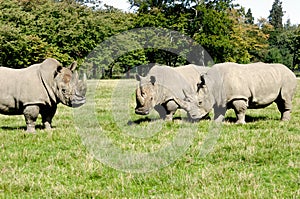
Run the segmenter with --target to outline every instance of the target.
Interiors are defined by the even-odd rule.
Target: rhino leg
[[[165,119],[167,121],[172,121],[174,113],[175,113],[175,111],[169,112],[167,110],[167,113]]]
[[[27,127],[27,132],[34,133],[35,131],[35,126],[36,120],[39,114],[40,109],[39,106],[35,105],[29,105],[31,106],[26,106],[23,112],[25,119]]]
[[[225,107],[214,105],[213,110],[214,108],[214,121],[220,123],[218,122],[223,122],[225,117],[226,109],[226,107]]]
[[[170,121],[172,121],[173,117],[173,116],[178,108],[177,102],[176,104],[175,101],[171,100],[170,102],[169,100],[166,104],[166,116],[165,120]]]
[[[157,105],[153,108],[159,113],[159,115],[161,119],[165,119],[166,117],[167,112],[165,107],[161,105]]]
[[[247,102],[244,100],[234,100],[232,103],[237,119],[236,123],[239,124],[243,124],[247,123],[245,121],[245,116],[247,108]]]
[[[281,120],[284,121],[289,121],[290,119],[290,112],[291,114],[290,110],[287,110],[281,113]]]
[[[166,116],[165,120],[170,121],[172,121],[173,117],[173,116],[178,108],[178,106],[176,102],[172,100],[168,101],[165,105],[167,113]]]
[[[277,99],[276,102],[278,109],[281,113],[281,120],[284,121],[289,121],[290,119],[291,107],[291,103],[287,103],[283,100],[281,99]]]
[[[52,120],[56,112],[57,108],[56,104],[55,106],[49,107],[43,107],[42,111],[41,109],[42,122],[44,126],[44,127],[46,130],[50,130],[52,128],[51,123],[52,125]]]
[[[166,103],[161,104],[163,105],[157,105],[153,108],[159,113],[161,119],[163,119],[167,121],[172,121],[173,117],[173,116],[175,113],[178,107],[178,105],[173,101],[169,101]]]

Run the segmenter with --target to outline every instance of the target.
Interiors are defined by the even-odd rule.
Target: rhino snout
[[[86,97],[84,96],[79,96],[75,94],[74,97],[71,102],[73,108],[76,108],[81,106],[86,103]]]
[[[135,113],[141,115],[148,115],[150,111],[149,109],[146,109],[142,107],[137,108],[135,109]]]
[[[189,115],[192,119],[199,120],[203,118],[208,117],[206,116],[210,113],[201,111],[200,112],[196,111],[188,111]]]

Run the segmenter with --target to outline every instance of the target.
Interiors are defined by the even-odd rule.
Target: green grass
[[[217,130],[208,119],[197,123],[190,123],[184,120],[186,114],[182,111],[177,112],[175,122],[163,122],[156,119],[158,114],[154,113],[147,117],[135,115],[133,110],[134,106],[134,94],[124,90],[124,95],[130,96],[129,110],[119,110],[118,114],[112,114],[112,110],[118,108],[111,99],[112,92],[120,85],[126,85],[126,80],[120,84],[117,80],[104,80],[99,82],[96,93],[89,93],[90,97],[95,95],[96,108],[89,109],[90,104],[77,110],[74,115],[73,109],[60,105],[53,122],[54,130],[48,131],[37,128],[37,134],[25,134],[25,124],[23,116],[0,116],[0,198],[7,198],[300,198],[300,82],[293,102],[294,108],[291,121],[287,122],[279,122],[280,115],[274,104],[264,109],[246,111],[248,123],[244,125],[236,125],[232,123],[235,117],[232,110],[228,111],[226,117],[226,122]],[[118,153],[127,154],[125,152],[153,154],[161,149],[166,147],[171,149],[168,153],[160,152],[162,160],[158,158],[140,159],[135,161],[134,167],[129,168],[132,162],[128,163],[126,159],[118,159]],[[191,130],[190,134],[177,134],[183,130]],[[84,111],[94,111],[97,119],[93,120],[94,115]],[[106,139],[110,139],[110,144],[100,142]],[[101,131],[92,131],[97,127],[101,125]],[[121,120],[116,122],[115,115]],[[169,147],[173,142],[174,148]],[[90,82],[91,86],[97,82]],[[39,117],[38,124],[42,121]],[[109,162],[104,162],[102,157]]]

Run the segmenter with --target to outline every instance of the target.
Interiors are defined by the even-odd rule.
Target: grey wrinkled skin
[[[46,129],[51,129],[52,118],[54,117],[57,108],[57,104],[61,103],[70,107],[79,107],[85,103],[85,95],[87,86],[86,84],[86,80],[79,80],[77,72],[75,71],[77,63],[73,62],[68,68],[64,67],[56,60],[52,58],[48,58],[41,63],[33,65],[23,69],[13,69],[4,67],[0,67],[0,113],[7,115],[24,115],[28,132],[35,132],[35,123],[39,114],[41,114],[43,124]]]
[[[146,115],[153,109],[157,111],[162,119],[168,120],[172,120],[175,113],[178,108],[181,108],[187,111],[188,115],[191,119],[199,119],[200,117],[198,112],[199,108],[193,106],[197,103],[190,103],[198,100],[193,96],[196,96],[197,84],[200,75],[206,72],[208,69],[207,67],[203,67],[190,64],[191,65],[187,65],[173,68],[173,67],[157,65],[153,66],[145,78],[138,75],[137,74],[136,78],[139,83],[138,87],[136,90],[136,103],[135,114]]]
[[[263,108],[275,102],[281,114],[281,120],[285,121],[290,119],[290,115],[292,108],[292,101],[296,88],[297,82],[294,73],[285,66],[281,64],[267,64],[259,62],[260,63],[244,64],[228,63],[216,64],[205,74],[201,78],[200,82],[198,84],[198,99],[200,107],[201,118],[214,108],[215,121],[220,121],[224,119],[226,109],[234,109],[237,119],[236,123],[245,124],[245,114],[247,109],[254,109]]]

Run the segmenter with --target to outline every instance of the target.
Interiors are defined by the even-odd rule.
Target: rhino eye
[[[66,93],[66,89],[63,88],[62,91],[64,93]]]

